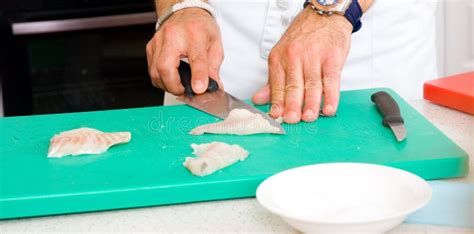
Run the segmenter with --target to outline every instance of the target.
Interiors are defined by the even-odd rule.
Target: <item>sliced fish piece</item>
[[[55,135],[50,141],[50,145],[48,155],[49,158],[58,158],[69,155],[94,154],[100,154],[106,151],[110,147],[117,144],[126,143],[131,140],[131,132],[117,132],[107,133],[91,128],[80,128],[67,131]]]
[[[195,135],[201,135],[205,133],[222,134],[247,135],[257,134],[264,133],[279,133],[280,129],[272,125],[258,113],[253,113],[245,109],[233,109],[229,114],[227,118],[223,121],[216,123],[208,124],[197,127],[191,130],[190,134]]]
[[[198,157],[186,157],[185,161],[182,166],[186,167],[193,175],[200,176],[205,176],[211,174],[216,171],[229,166],[239,161],[245,160],[250,153],[238,145],[231,145],[221,142],[211,142],[213,143],[201,144],[192,144],[193,154]]]

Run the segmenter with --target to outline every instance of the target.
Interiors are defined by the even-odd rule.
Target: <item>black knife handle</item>
[[[375,93],[371,96],[371,100],[376,104],[379,111],[382,115],[384,117],[382,122],[384,126],[388,126],[389,123],[404,123],[404,121],[401,115],[399,107],[395,100],[387,93],[383,91],[382,91]]]
[[[196,95],[192,89],[191,82],[191,68],[189,64],[183,61],[180,61],[180,65],[178,69],[181,81],[181,83],[185,89],[185,95],[189,97]],[[213,79],[209,77],[209,81],[208,85],[207,92],[214,92],[218,90],[219,86],[217,82]]]

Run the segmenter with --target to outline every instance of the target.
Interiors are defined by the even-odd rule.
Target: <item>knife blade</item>
[[[213,79],[209,77],[209,84],[206,92],[202,94],[197,94],[192,91],[191,82],[191,68],[188,63],[181,61],[179,68],[179,73],[183,87],[185,87],[185,94],[176,98],[178,100],[192,107],[217,117],[223,119],[225,119],[233,109],[245,109],[253,113],[259,114],[273,126],[277,127],[280,131],[275,134],[286,134],[285,130],[280,126],[282,125],[272,118],[267,114],[237,98],[219,88],[218,83]]]
[[[406,137],[407,133],[404,125],[404,121],[401,115],[400,109],[397,103],[388,93],[384,91],[379,92],[375,93],[371,96],[371,99],[376,105],[383,118],[382,124],[387,127],[390,127],[398,142],[403,141]]]

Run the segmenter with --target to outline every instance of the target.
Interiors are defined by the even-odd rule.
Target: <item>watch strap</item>
[[[310,3],[311,5],[310,0],[305,0],[303,7],[304,8],[306,8]]]
[[[362,26],[361,18],[363,14],[363,12],[359,3],[358,0],[352,0],[352,1],[349,7],[346,11],[344,15],[347,20],[353,25],[353,29],[352,33],[354,33],[360,30]],[[305,8],[310,4],[311,4],[310,0],[305,0],[303,7]]]
[[[354,33],[360,30],[362,26],[361,18],[363,14],[363,12],[358,0],[352,0],[352,2],[349,7],[346,11],[344,15],[349,22],[353,25],[353,29],[352,33]]]

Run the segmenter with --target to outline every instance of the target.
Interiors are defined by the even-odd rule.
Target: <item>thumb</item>
[[[270,86],[271,85],[267,84],[261,88],[253,97],[252,100],[254,104],[258,105],[262,105],[266,104],[270,102],[270,95],[271,93]]]

